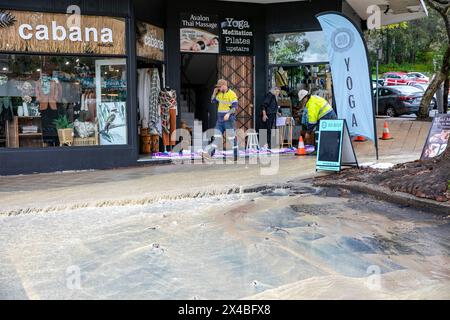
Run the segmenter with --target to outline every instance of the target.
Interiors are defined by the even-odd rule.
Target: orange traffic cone
[[[354,140],[354,142],[366,142],[367,140],[365,137],[361,136],[357,136]]]
[[[393,138],[390,133],[387,121],[385,121],[384,126],[383,134],[381,138],[379,139],[384,140],[392,140]]]
[[[299,141],[298,148],[295,155],[298,156],[305,156],[307,154],[306,151],[304,141],[302,136],[300,136]]]

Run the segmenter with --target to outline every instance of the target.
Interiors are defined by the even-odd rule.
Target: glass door
[[[126,59],[109,59],[105,60],[96,60],[96,96],[97,114],[99,129],[100,145],[128,145],[127,130],[127,76]]]

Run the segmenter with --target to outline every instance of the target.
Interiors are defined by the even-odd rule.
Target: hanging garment
[[[95,122],[96,117],[97,118],[96,99],[96,93],[93,91],[91,91],[87,96],[86,103],[85,107],[89,114],[89,116],[88,121],[93,122]]]
[[[89,90],[88,92],[83,93],[81,97],[81,105],[80,112],[78,116],[78,120],[83,121],[81,122],[90,121],[90,115],[88,107],[88,103],[90,94]]]
[[[13,120],[13,111],[12,98],[10,97],[0,97],[0,121],[9,121]]]
[[[10,110],[12,113],[13,107],[12,102],[12,98],[10,97],[0,97],[0,114],[4,112],[5,112],[5,116]]]
[[[150,90],[149,113],[149,126],[151,135],[157,135],[161,136],[162,132],[161,119],[161,110],[159,104],[159,98],[161,90],[160,80],[159,73],[158,69],[154,68],[156,69],[151,69],[151,86]]]
[[[60,102],[61,92],[62,94],[62,88],[61,84],[57,79],[46,76],[42,76],[40,80],[36,81],[36,85],[35,89],[36,93],[36,98],[40,105],[40,110],[42,111],[46,110],[49,106],[53,110],[57,110],[57,103]]]
[[[275,75],[276,83],[277,87],[278,87],[287,92],[291,91],[290,90],[289,86],[289,82],[288,73],[282,68],[277,69]]]
[[[172,146],[174,146],[178,143],[174,140],[173,140],[175,136],[174,133],[176,130],[177,111],[177,109],[175,108],[170,108],[169,112],[170,120],[170,145]]]
[[[177,99],[176,93],[173,89],[171,92],[171,97],[169,110],[170,124],[170,145],[174,147],[177,143],[174,139],[175,135],[174,132],[176,131],[177,127],[176,123],[177,119],[178,112]]]
[[[140,121],[141,127],[145,129],[149,128],[149,117],[150,99],[151,81],[148,68],[143,69],[138,69],[138,103],[139,109]]]
[[[175,145],[174,141],[170,141],[170,136],[176,129],[177,102],[176,92],[173,90],[162,90],[160,96],[161,115],[163,144],[166,146]]]

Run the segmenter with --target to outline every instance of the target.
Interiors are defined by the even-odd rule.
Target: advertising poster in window
[[[253,25],[250,20],[246,19],[225,18],[221,23],[221,54],[242,55],[253,55],[254,41],[254,36]]]
[[[137,43],[137,56],[153,60],[160,61],[164,61],[164,29],[155,26],[147,23],[137,21],[136,23],[137,35],[136,33]]]
[[[450,135],[450,115],[439,115],[435,117],[428,137],[420,160],[426,160],[437,157],[444,153],[448,146],[448,142]]]
[[[181,52],[190,53],[210,53],[219,54],[219,19],[217,15],[208,15],[193,13],[185,13],[181,14],[180,29],[180,48]]]
[[[127,143],[126,106],[126,102],[110,102],[106,103],[101,103],[97,112],[100,130],[100,145],[126,145]]]
[[[107,17],[101,16],[77,16],[73,18],[69,15],[63,14],[7,10],[0,12],[0,51],[36,52],[45,53],[69,53],[115,55],[126,55],[125,44],[125,20],[120,18]]]

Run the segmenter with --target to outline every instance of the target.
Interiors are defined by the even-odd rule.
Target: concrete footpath
[[[284,183],[294,179],[310,178],[315,175],[315,157],[274,156],[263,159],[269,165],[251,164],[231,164],[219,165],[197,164],[176,164],[97,171],[70,172],[21,176],[0,176],[0,214],[15,214],[52,211],[88,207],[100,207],[116,205],[145,204],[162,199],[172,199],[225,194],[238,191],[251,186]],[[431,123],[422,123],[405,120],[389,121],[391,132],[395,139],[390,141],[380,141],[380,162],[397,163],[415,160],[419,158]],[[355,143],[355,147],[360,163],[375,161],[373,142]],[[381,135],[384,120],[378,120],[378,128]]]

